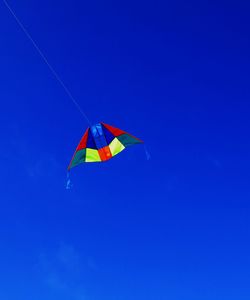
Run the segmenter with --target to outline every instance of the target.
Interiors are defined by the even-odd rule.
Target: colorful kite
[[[82,163],[89,162],[101,162],[106,161],[110,159],[122,151],[128,146],[136,144],[143,143],[143,141],[129,134],[122,130],[103,123],[99,123],[95,125],[88,128],[82,138],[74,154],[68,167],[68,170]]]
[[[119,129],[103,123],[99,123],[89,127],[82,138],[74,154],[68,167],[68,170],[84,162],[102,162],[110,159],[122,151],[128,146],[144,142],[120,129]],[[12,15],[24,33],[30,41],[42,59],[49,68],[51,72],[62,87],[72,102],[88,124],[91,124],[90,120],[70,91],[66,86],[58,74],[34,40],[10,6],[7,0],[3,0],[5,5]],[[68,171],[66,188],[70,189],[72,185],[69,177],[69,173]],[[147,159],[151,157],[145,148]]]

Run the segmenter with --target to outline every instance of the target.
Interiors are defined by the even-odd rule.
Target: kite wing
[[[128,146],[136,144],[143,143],[143,141],[137,138],[122,130],[109,125],[104,123],[99,123],[95,125],[90,127],[86,131],[77,147],[75,152],[68,167],[68,171],[73,167],[74,167],[81,163],[90,162],[101,162],[106,161],[110,159],[122,151]]]

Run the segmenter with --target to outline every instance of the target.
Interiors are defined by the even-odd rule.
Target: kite
[[[72,168],[82,163],[95,162],[103,162],[108,160],[124,150],[127,147],[131,145],[143,143],[143,141],[122,130],[101,122],[88,128],[84,134],[81,140],[76,149],[74,154],[68,167],[68,171]]]
[[[69,98],[90,126],[86,131],[81,140],[74,154],[68,167],[68,170],[82,163],[93,162],[101,162],[106,161],[123,151],[127,147],[131,145],[143,143],[143,141],[120,129],[114,127],[107,124],[101,123],[91,126],[91,122],[79,104],[51,64],[50,63],[42,51],[9,4],[7,0],[3,0],[5,5],[16,21],[19,26],[30,41],[35,49],[56,79],[62,87]],[[66,188],[69,189],[72,187],[68,172],[67,175],[67,181]],[[145,148],[147,159],[150,159],[150,155]]]

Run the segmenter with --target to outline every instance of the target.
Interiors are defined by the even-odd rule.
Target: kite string
[[[56,79],[60,84],[62,86],[66,93],[74,104],[78,110],[82,115],[90,126],[91,124],[91,123],[89,119],[80,106],[70,91],[64,83],[58,74],[49,62],[46,57],[41,50],[37,44],[24,26],[13,10],[10,6],[6,0],[3,0],[3,1],[5,5],[8,9],[12,15],[15,19],[18,24],[29,40],[30,40],[34,47],[37,51],[40,56],[46,64]]]

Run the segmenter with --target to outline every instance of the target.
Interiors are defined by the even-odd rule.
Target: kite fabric
[[[68,167],[68,170],[82,163],[93,162],[101,162],[106,161],[110,159],[122,151],[127,147],[131,145],[143,143],[143,141],[139,139],[120,129],[114,127],[103,123],[99,123],[88,128],[82,138],[74,154]]]

